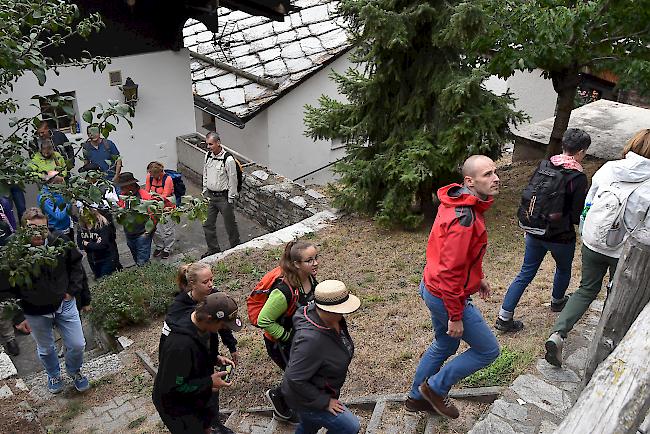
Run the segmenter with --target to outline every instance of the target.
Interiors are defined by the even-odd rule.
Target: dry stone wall
[[[325,196],[314,190],[292,181],[271,171],[265,167],[254,163],[244,164],[243,182],[237,206],[238,210],[270,230],[274,231],[299,222],[322,211],[334,211],[330,206]],[[184,176],[198,185],[202,182],[200,174],[179,162],[178,168]]]

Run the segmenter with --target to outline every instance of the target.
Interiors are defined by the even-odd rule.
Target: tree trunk
[[[557,94],[555,119],[547,151],[547,157],[557,154],[562,153],[562,137],[568,126],[571,114],[574,107],[574,102],[577,89],[579,82],[579,72],[577,68],[572,68],[566,70],[552,73],[551,76],[554,88]]]
[[[428,224],[432,224],[435,218],[437,207],[434,203],[433,190],[433,186],[431,182],[420,183],[417,193],[424,219],[424,223]],[[435,200],[437,201],[437,197]]]
[[[607,299],[604,310],[589,350],[584,382],[588,382],[598,366],[613,350],[621,341],[630,327],[646,304],[650,301],[650,246],[642,243],[630,236],[624,248],[614,277],[612,290]]]
[[[590,382],[580,395],[577,401],[560,425],[554,432],[558,434],[608,434],[613,433],[634,434],[643,421],[650,407],[650,367],[648,363],[650,355],[650,303],[643,308],[620,344],[608,358],[599,366]]]

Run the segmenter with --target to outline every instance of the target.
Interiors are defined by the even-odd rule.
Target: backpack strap
[[[285,312],[285,316],[292,316],[296,309],[299,296],[298,290],[293,288],[282,276],[276,281],[275,288],[281,291],[285,298],[287,302],[287,311]]]

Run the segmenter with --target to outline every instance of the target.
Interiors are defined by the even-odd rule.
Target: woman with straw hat
[[[359,419],[339,401],[340,391],[345,381],[349,365],[354,354],[354,346],[343,315],[356,311],[360,306],[360,299],[349,293],[344,283],[336,280],[327,280],[318,284],[314,291],[314,302],[299,309],[293,317],[295,336],[293,341],[289,363],[285,371],[281,389],[287,403],[299,416],[300,423],[295,432],[299,434],[317,433],[320,428],[324,427],[330,432],[341,434],[355,434],[360,431]]]

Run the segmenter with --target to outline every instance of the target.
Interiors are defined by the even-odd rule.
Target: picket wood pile
[[[630,235],[623,250],[613,282],[613,286],[589,350],[585,378],[586,386],[574,406],[555,433],[595,434],[600,433],[626,433],[646,432],[649,422],[647,416],[650,409],[650,368],[647,363],[650,358],[650,265],[650,245]]]
[[[325,196],[314,190],[306,187],[271,171],[265,167],[249,161],[234,151],[228,150],[243,164],[243,179],[242,188],[237,205],[238,210],[270,230],[274,231],[301,221],[322,211],[332,211]],[[205,137],[197,133],[189,135],[177,137],[178,169],[185,177],[198,185],[202,185],[202,173],[206,152],[203,143]]]

